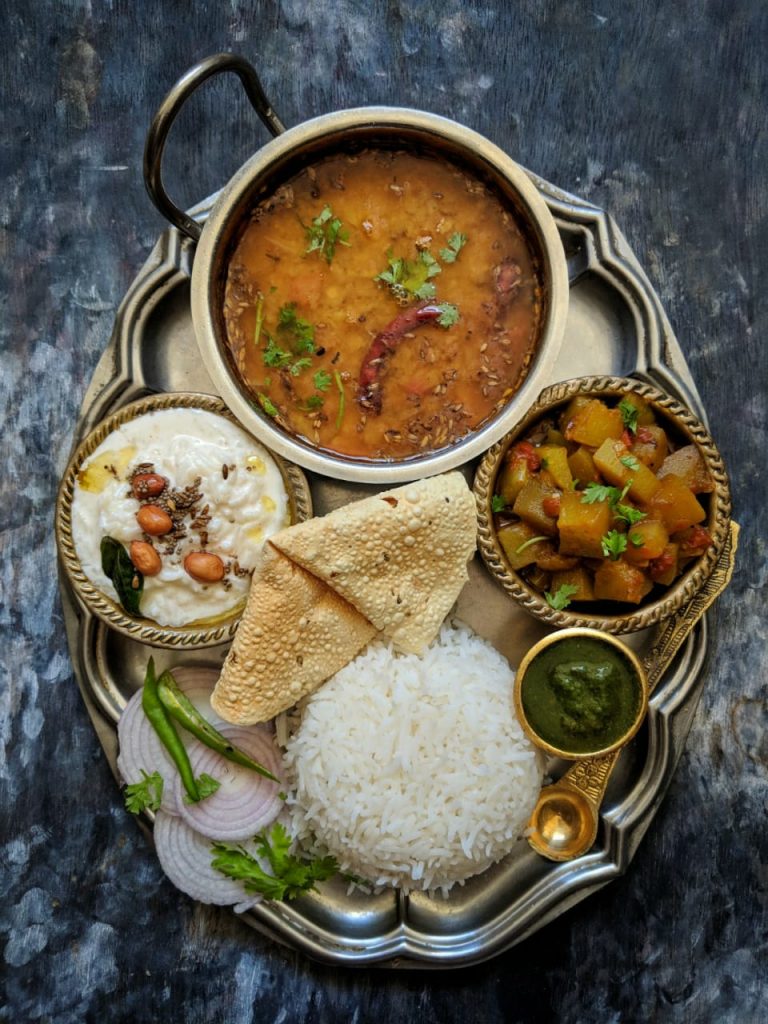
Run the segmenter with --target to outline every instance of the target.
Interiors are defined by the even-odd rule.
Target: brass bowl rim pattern
[[[588,627],[614,634],[630,633],[647,628],[665,619],[693,598],[713,572],[729,534],[731,511],[731,497],[729,481],[722,457],[706,427],[685,405],[656,387],[637,379],[612,376],[587,376],[553,384],[543,389],[536,401],[512,430],[485,453],[477,469],[474,484],[478,521],[478,548],[491,575],[513,599],[532,615],[553,627]],[[577,396],[602,397],[617,396],[632,392],[649,402],[662,418],[672,422],[675,430],[697,445],[714,483],[714,489],[709,496],[709,512],[706,524],[714,543],[661,596],[634,610],[611,615],[589,614],[588,610],[554,610],[547,603],[543,595],[527,584],[509,565],[497,539],[491,506],[498,471],[509,447],[546,414]]]
[[[572,761],[592,759],[609,754],[621,748],[635,736],[644,721],[648,709],[649,685],[646,670],[636,653],[618,637],[600,630],[586,627],[572,627],[554,632],[542,638],[527,651],[517,668],[513,690],[514,707],[522,728],[531,741],[538,747],[553,756]],[[641,697],[638,712],[631,726],[613,743],[605,747],[585,752],[568,751],[544,740],[531,725],[525,713],[522,698],[522,689],[526,671],[538,655],[547,648],[573,637],[586,637],[610,646],[617,650],[633,668]]]
[[[174,408],[194,408],[220,415],[247,433],[248,431],[216,396],[189,392],[173,392],[150,395],[121,407],[101,421],[77,446],[64,474],[58,491],[55,516],[55,533],[60,560],[75,595],[91,612],[113,629],[135,641],[162,648],[198,649],[225,643],[232,639],[242,614],[244,601],[229,614],[206,626],[204,622],[193,623],[188,626],[163,626],[151,620],[133,617],[100,590],[84,572],[75,547],[72,528],[72,504],[78,471],[109,434],[125,423],[148,413]],[[279,469],[288,495],[291,524],[312,517],[312,501],[308,483],[301,469],[272,452],[260,440],[253,438],[259,445],[267,450]]]

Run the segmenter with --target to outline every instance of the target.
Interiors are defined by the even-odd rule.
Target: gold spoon
[[[559,781],[543,788],[530,820],[528,842],[535,851],[549,860],[561,862],[581,856],[593,846],[597,833],[600,808],[610,776],[622,748],[604,755],[577,761]],[[713,572],[709,579],[689,604],[668,620],[653,647],[643,660],[650,693],[660,680],[677,652],[703,614],[731,581],[738,542],[739,526],[731,522],[730,533]]]

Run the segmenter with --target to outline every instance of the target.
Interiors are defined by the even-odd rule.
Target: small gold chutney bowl
[[[555,632],[543,638],[528,651],[517,670],[513,694],[515,711],[524,731],[535,745],[554,756],[575,761],[607,755],[626,745],[637,733],[647,713],[649,685],[645,669],[636,654],[621,639],[594,629],[576,627]]]
[[[203,648],[225,643],[232,639],[242,614],[245,599],[216,617],[205,617],[180,625],[166,625],[130,612],[103,591],[86,573],[76,546],[73,518],[73,501],[81,472],[102,443],[123,425],[148,414],[180,409],[200,410],[225,419],[245,434],[245,431],[219,398],[210,395],[191,393],[164,393],[149,396],[124,406],[99,423],[77,447],[63,476],[57,499],[55,525],[58,553],[65,575],[76,596],[85,608],[113,630],[149,646],[186,650]],[[312,515],[312,499],[306,478],[300,469],[270,452],[254,439],[255,449],[266,451],[277,466],[287,497],[287,519],[291,524],[305,520]]]

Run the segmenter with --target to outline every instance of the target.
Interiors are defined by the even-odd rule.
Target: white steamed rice
[[[503,656],[464,625],[444,626],[435,642],[420,656],[396,653],[384,642],[375,642],[306,701],[300,724],[288,741],[286,762],[294,784],[288,800],[294,832],[315,852],[328,851],[338,859],[342,871],[365,878],[376,886],[398,886],[408,890],[444,890],[482,871],[509,853],[525,828],[542,783],[541,763],[513,713],[511,694],[514,675]]]

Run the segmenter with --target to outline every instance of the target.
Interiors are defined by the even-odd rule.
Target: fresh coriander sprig
[[[546,592],[545,597],[548,605],[555,611],[563,610],[570,604],[573,597],[578,591],[578,586],[571,584],[561,584],[554,593]]]
[[[457,323],[461,317],[457,306],[451,303],[443,302],[437,306],[441,310],[441,314],[437,319],[437,323],[441,326],[447,328]]]
[[[638,407],[631,403],[627,398],[621,400],[618,406],[619,411],[621,414],[624,426],[630,433],[635,434],[637,430],[639,411]]]
[[[332,382],[332,376],[326,371],[322,369],[315,372],[313,379],[314,387],[319,391],[324,392],[328,390]]]
[[[491,509],[492,513],[499,513],[507,508],[507,502],[505,498],[498,494],[494,494],[491,498]]]
[[[626,522],[630,526],[635,524],[646,518],[647,513],[628,505],[618,502],[613,506],[614,516],[615,519]]]
[[[290,374],[296,378],[301,372],[312,364],[312,360],[308,357],[301,357],[294,362],[293,362],[289,369]]]
[[[211,795],[219,790],[221,783],[206,773],[202,773],[196,780],[198,790],[200,795],[199,799],[201,800]],[[191,799],[185,795],[184,802],[187,804],[192,803]]]
[[[621,490],[619,488],[595,483],[589,483],[582,493],[581,502],[588,504],[607,501],[611,506],[615,519],[633,525],[646,517],[646,513],[622,502],[632,484],[630,479]]]
[[[124,791],[125,806],[130,813],[137,814],[144,810],[157,811],[160,807],[163,795],[164,781],[160,773],[156,771],[151,774],[141,769],[143,779],[139,782],[127,785]]]
[[[259,404],[265,413],[271,417],[277,417],[278,413],[278,409],[277,408],[268,396],[260,392],[256,394]]]
[[[581,503],[590,504],[607,501],[612,504],[619,500],[621,493],[618,488],[611,486],[591,482],[586,485],[581,497]]]
[[[241,846],[217,842],[212,845],[213,859],[212,866],[228,877],[243,881],[245,889],[249,892],[263,894],[267,899],[280,900],[293,899],[305,892],[315,889],[315,883],[332,877],[338,870],[338,864],[334,857],[324,857],[312,860],[303,860],[289,853],[291,841],[283,825],[278,823],[273,826],[268,838],[264,832],[256,839],[259,854],[268,861],[272,874],[264,870],[259,862]]]
[[[317,393],[311,395],[302,403],[298,403],[298,408],[303,411],[312,412],[316,411],[322,407],[324,403],[324,397]]]
[[[617,560],[627,547],[627,535],[618,531],[611,530],[601,538],[601,546],[604,556],[612,560]]]
[[[326,204],[318,215],[314,218],[309,226],[303,225],[308,245],[305,252],[309,254],[317,251],[326,261],[330,265],[335,255],[337,245],[349,247],[349,234],[338,217],[335,217],[330,206]]]
[[[387,253],[388,267],[373,279],[387,284],[397,298],[412,298],[426,300],[435,298],[436,288],[430,279],[441,273],[442,268],[428,251],[422,250],[415,260],[392,256],[391,251]]]
[[[440,258],[446,263],[454,263],[458,257],[459,253],[468,240],[467,236],[456,231],[448,240],[447,247],[440,249],[439,252]]]
[[[621,456],[619,460],[621,464],[632,471],[638,471],[640,464],[637,458],[631,455]]]
[[[315,348],[314,335],[314,327],[308,320],[297,315],[295,301],[282,305],[278,313],[278,331],[282,336],[287,338],[294,354],[298,355],[314,353]]]
[[[271,336],[268,336],[267,347],[263,350],[262,357],[264,365],[271,368],[279,369],[290,365],[293,357],[291,353],[279,347]]]

